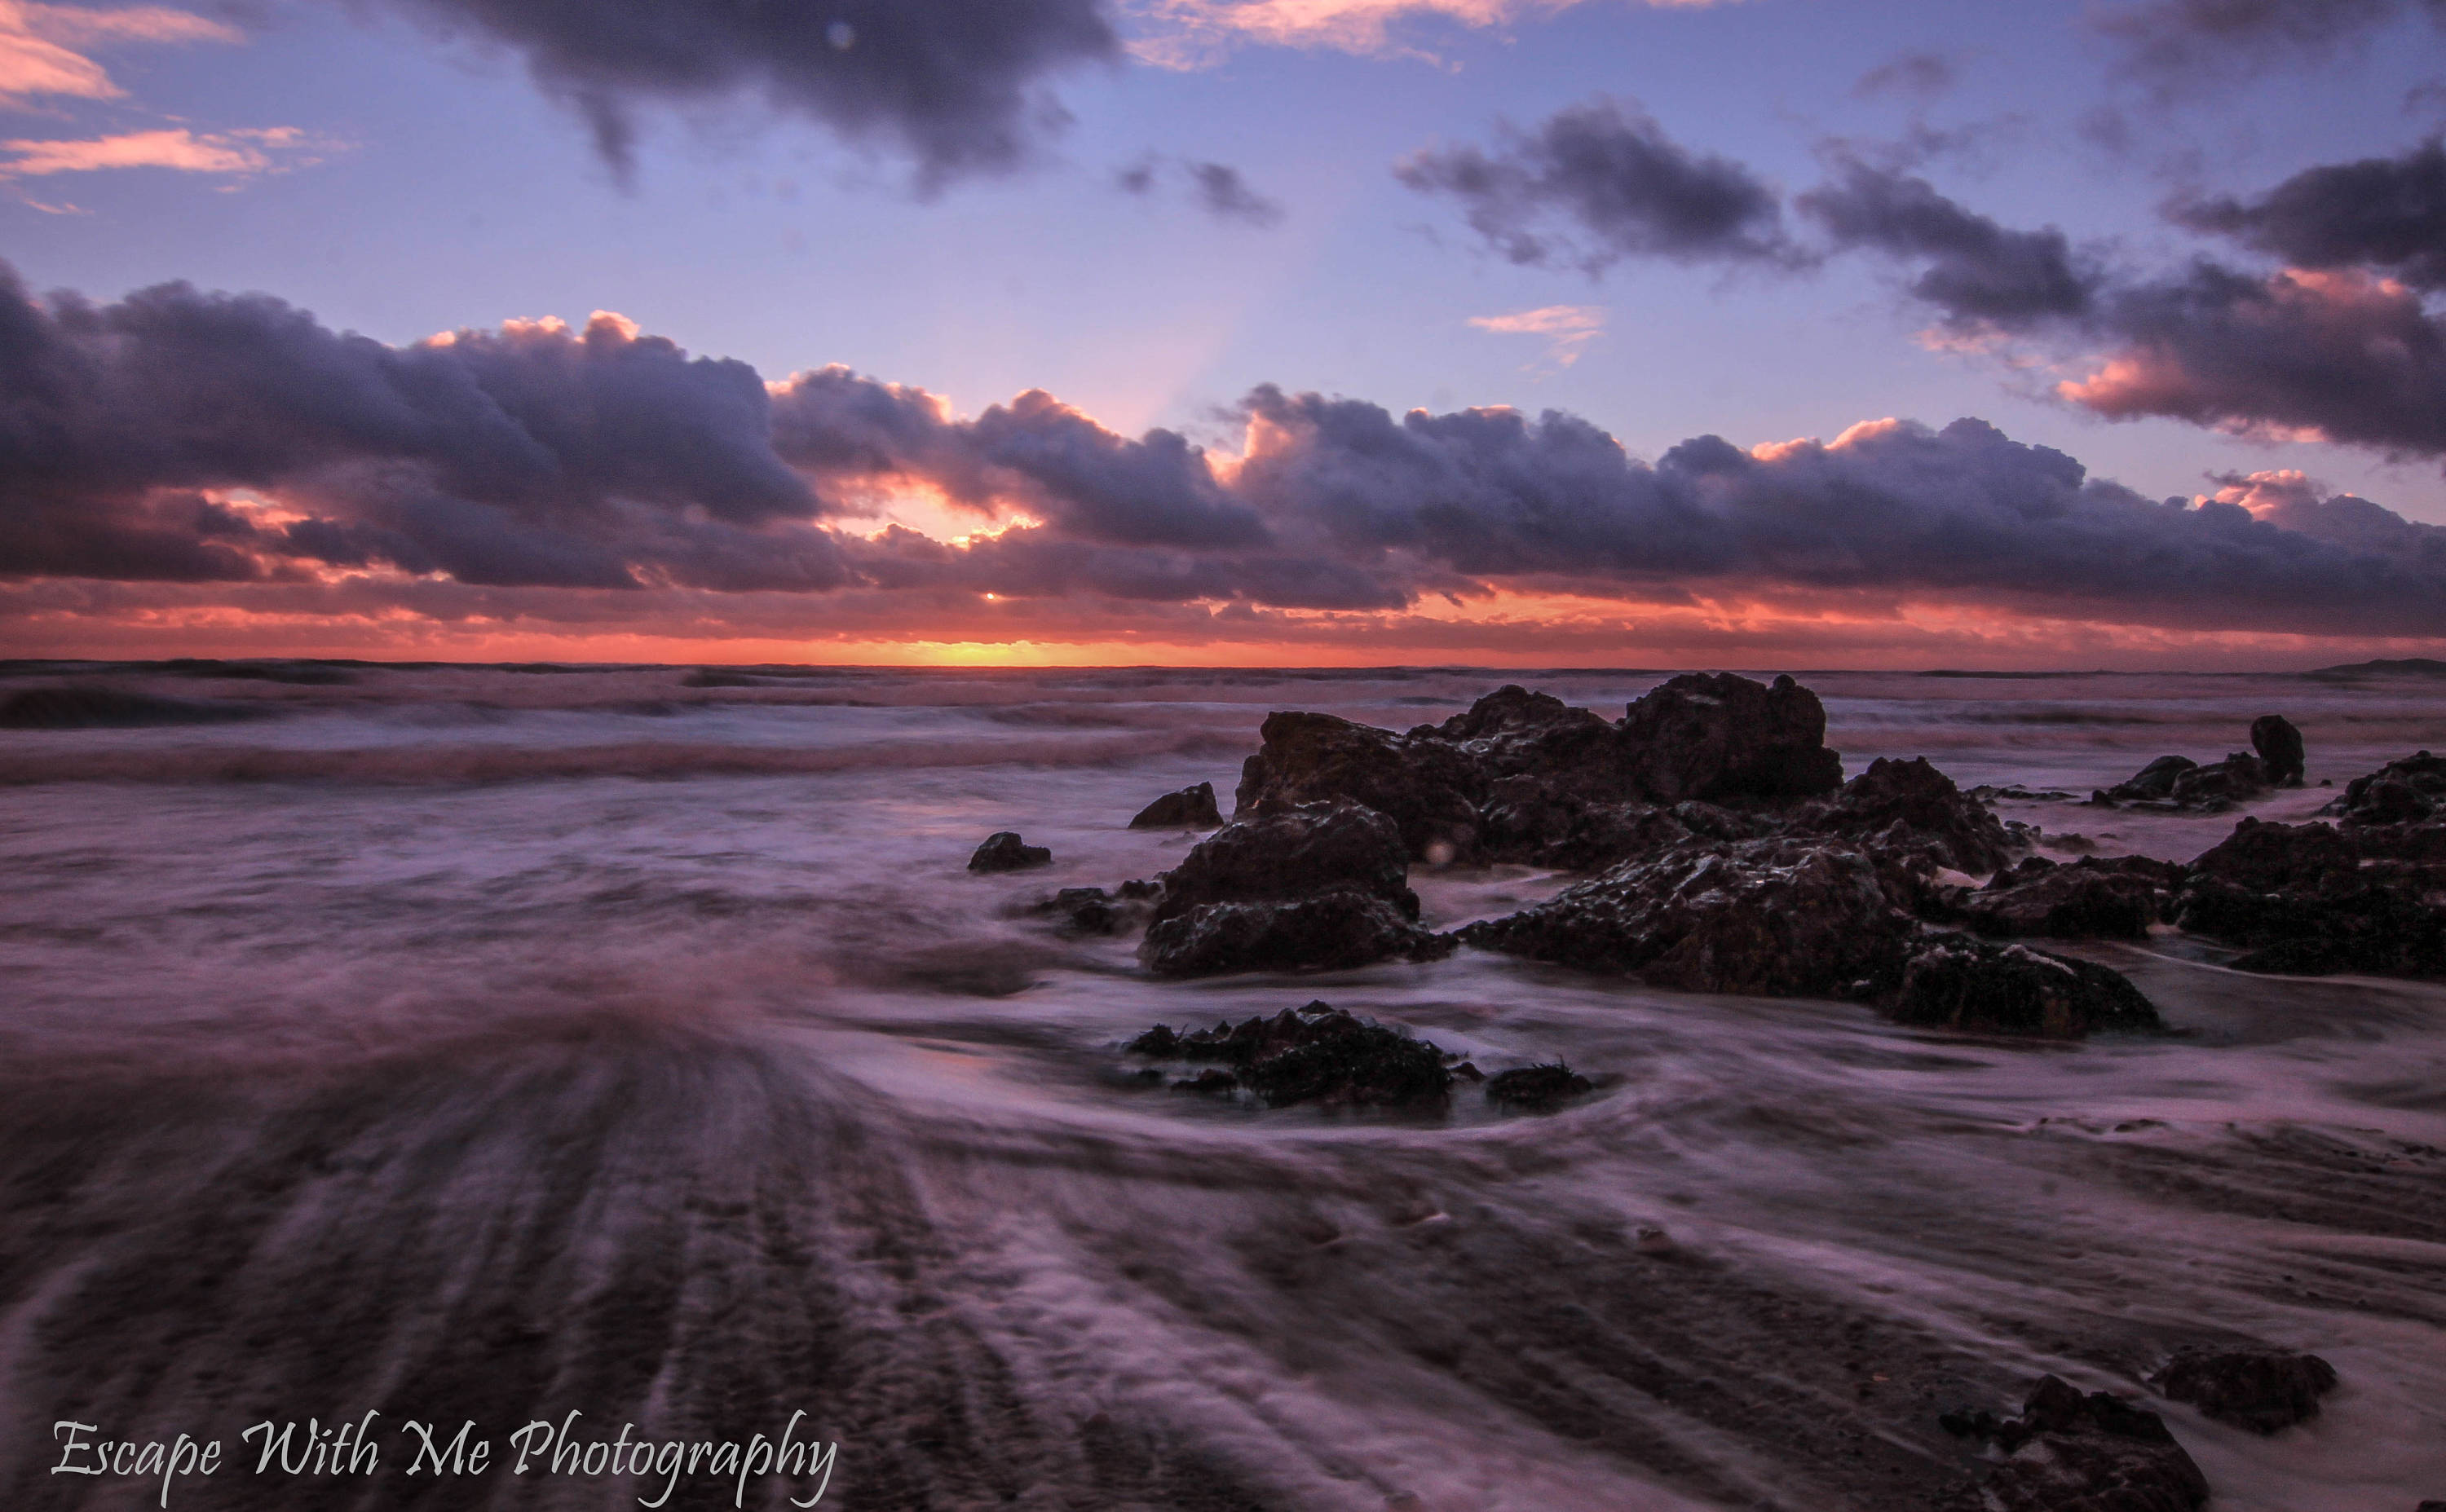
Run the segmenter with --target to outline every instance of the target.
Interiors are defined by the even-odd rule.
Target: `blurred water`
[[[2421,983],[2252,979],[2142,947],[2104,946],[2186,1036],[2041,1050],[1906,1033],[1852,1005],[1683,996],[1480,955],[1320,977],[1160,984],[1137,972],[1129,941],[1061,941],[1024,912],[1051,888],[1154,875],[1192,839],[1122,828],[1155,793],[1209,779],[1225,798],[1269,709],[1317,708],[1396,727],[1439,719],[1503,680],[1615,713],[1663,674],[820,671],[694,687],[686,670],[362,669],[336,686],[110,673],[125,689],[263,707],[270,719],[140,729],[0,733],[0,1501],[10,1506],[135,1506],[158,1487],[48,1476],[50,1421],[73,1413],[137,1437],[235,1432],[266,1415],[474,1417],[499,1431],[566,1411],[737,1438],[802,1409],[842,1449],[827,1503],[874,1507],[1902,1507],[1975,1465],[1934,1413],[2015,1400],[2042,1370],[2128,1392],[2173,1342],[2239,1335],[2319,1351],[2345,1381],[2319,1421],[2268,1441],[2169,1409],[2229,1508],[2404,1512],[2446,1479],[2446,994]],[[2339,783],[2446,730],[2446,687],[2419,681],[2114,676],[2007,679],[1808,674],[1848,763],[1925,753],[1960,779],[2087,793],[2170,751],[2213,759],[2272,710],[2304,727],[2313,785],[2258,812],[2303,817]],[[1554,1118],[1498,1119],[1465,1093],[1442,1121],[1239,1113],[1121,1085],[1117,1043],[1151,1024],[1269,1013],[1322,996],[1500,1068],[1563,1056],[1603,1093]],[[390,1474],[337,1492],[221,1477],[174,1505],[633,1505],[616,1483],[495,1478],[479,1497]],[[2233,824],[2030,803],[2006,806],[2063,846],[2192,856]],[[1543,897],[1557,878],[1505,868],[1414,875],[1436,926]],[[996,878],[964,871],[976,841],[1007,827],[1054,849],[1053,868]],[[21,669],[0,690],[97,679]]]

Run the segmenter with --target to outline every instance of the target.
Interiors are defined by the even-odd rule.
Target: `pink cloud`
[[[123,93],[99,63],[80,50],[116,43],[181,44],[198,42],[238,43],[243,36],[229,26],[188,12],[156,6],[112,9],[0,0],[0,105],[22,105],[38,97],[101,100],[121,98]]]
[[[1438,20],[1476,28],[1492,28],[1572,8],[1583,0],[1146,0],[1135,8],[1154,28],[1130,44],[1131,52],[1144,62],[1174,68],[1195,68],[1216,63],[1236,46],[1252,44],[1373,55],[1425,56],[1397,40],[1397,28],[1420,20]],[[1635,0],[1654,8],[1700,8],[1734,0]]]
[[[243,176],[268,172],[310,160],[285,157],[314,146],[298,127],[271,127],[199,134],[181,127],[84,140],[11,140],[0,142],[0,150],[13,155],[0,162],[0,177],[34,177],[61,174],[133,168],[158,168],[193,173]]]
[[[1469,317],[1468,326],[1494,333],[1540,335],[1548,338],[1547,357],[1561,367],[1574,364],[1587,345],[1604,331],[1608,312],[1603,306],[1552,306],[1504,315]]]

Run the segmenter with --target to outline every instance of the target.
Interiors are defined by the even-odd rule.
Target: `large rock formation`
[[[2352,971],[2431,977],[2446,975],[2446,913],[2429,900],[2446,879],[2446,827],[2418,822],[2400,825],[2275,825],[2245,819],[2229,838],[2196,859],[2195,873],[2179,898],[2175,919],[2182,928],[2246,949],[2237,969],[2300,975]]]
[[[1823,746],[1824,712],[1815,695],[1784,677],[1771,686],[1729,674],[1676,677],[1630,705],[1619,722],[1511,684],[1480,699],[1467,713],[1400,735],[1318,713],[1275,713],[1263,723],[1261,748],[1245,764],[1234,815],[1246,818],[1313,801],[1345,798],[1393,817],[1412,856],[1437,861],[1520,861],[1578,868],[1609,863],[1673,837],[1653,819],[1656,810],[1696,800],[1773,804],[1831,793],[1842,783],[1839,756]]]
[[[1417,919],[1418,897],[1407,886],[1408,851],[1394,822],[1380,811],[1345,800],[1303,805],[1267,812],[1232,824],[1194,847],[1179,866],[1158,877],[1162,890],[1152,918],[1157,924],[1184,915],[1198,905],[1218,903],[1279,902],[1335,890],[1349,890],[1385,902],[1405,921]]]
[[[2152,1003],[2127,980],[2110,968],[2014,944],[2002,946],[1964,939],[1926,947],[1910,959],[1890,1015],[1901,1023],[1964,1032],[2069,1039],[2098,1032],[2162,1033],[2164,1026]]]
[[[2417,822],[2434,817],[2446,805],[2446,759],[2423,750],[2347,783],[2344,793],[2323,812],[2343,818],[2347,824],[2388,825]]]
[[[1824,747],[1825,714],[1818,697],[1785,675],[1767,686],[1733,674],[1687,674],[1674,678],[1629,705],[1618,731],[1634,794],[1665,805],[1690,799],[1713,801],[1735,797],[1804,798],[1831,792],[1842,783],[1840,755]]]
[[[2093,793],[2092,802],[2111,806],[2132,804],[2195,812],[2218,812],[2264,796],[2275,786],[2300,786],[2305,750],[2300,732],[2281,716],[2262,716],[2250,729],[2254,751],[2231,753],[2221,762],[2203,765],[2182,756],[2160,756],[2120,784]]]
[[[1880,758],[1831,797],[1805,806],[1788,820],[1791,831],[1900,846],[1928,845],[1940,864],[1967,873],[1989,874],[2024,847],[1987,808],[1961,792],[1951,780],[1923,757],[1905,760]]]
[[[1320,713],[1276,712],[1261,725],[1261,748],[1247,759],[1235,796],[1234,819],[1247,819],[1318,802],[1343,800],[1365,806],[1393,819],[1408,855],[1470,860],[1476,855],[1478,800],[1484,793],[1485,775],[1475,757],[1441,738],[1408,737]]]
[[[1661,855],[1629,861],[1517,914],[1472,924],[1459,932],[1462,942],[1483,948],[1601,971],[1632,974],[1653,984],[1699,991],[1830,996],[1861,995],[1898,979],[1914,925],[1901,910],[1876,860],[1857,849],[1824,842],[1785,838],[1681,847]]]

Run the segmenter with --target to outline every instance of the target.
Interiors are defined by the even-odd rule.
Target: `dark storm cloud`
[[[521,52],[540,85],[585,115],[607,159],[625,172],[634,137],[633,113],[642,104],[755,101],[815,119],[849,139],[884,143],[915,159],[921,185],[933,187],[961,175],[1007,169],[1025,158],[1034,139],[1062,114],[1042,83],[1066,66],[1119,57],[1119,41],[1101,0],[387,0],[395,9],[478,30]]]
[[[2189,93],[2229,80],[2309,60],[2324,60],[2364,42],[2369,35],[2412,14],[2423,15],[2436,25],[2446,26],[2446,0],[2148,0],[2097,10],[2092,23],[2118,49],[2121,68],[2167,94]]]
[[[2253,200],[2224,196],[2188,201],[2173,208],[2174,218],[2195,229],[2230,235],[2300,268],[2329,269],[2361,266],[2380,270],[2417,288],[2446,289],[2446,144],[2435,139],[2398,157],[2314,167],[2296,175]]]
[[[2063,233],[2052,228],[2034,232],[2009,230],[1943,196],[1923,178],[1853,160],[1841,164],[1835,180],[1798,196],[1797,208],[1821,227],[1838,248],[1865,248],[1927,265],[1910,290],[1955,321],[2014,327],[2052,318],[2079,317],[2089,308],[2102,274],[2092,262],[2076,254]]]
[[[1751,453],[1703,436],[1646,464],[1585,419],[1497,409],[1398,415],[1363,401],[1258,387],[1242,401],[1248,453],[1228,466],[1167,429],[1127,438],[1038,390],[963,420],[933,395],[828,366],[770,386],[744,365],[696,359],[608,315],[580,330],[526,323],[400,347],[331,331],[279,301],[162,287],[112,306],[28,299],[11,280],[0,289],[0,571],[9,578],[248,584],[230,591],[379,593],[416,581],[496,594],[585,594],[704,607],[708,594],[902,594],[913,632],[944,603],[1009,600],[1374,612],[1518,588],[1667,604],[1705,590],[1912,594],[2124,623],[2315,633],[2446,634],[2446,533],[2295,480],[2245,479],[2204,506],[2147,500],[1974,420],[1935,431],[1890,420]],[[2173,354],[2155,381],[2258,382],[2249,363],[2179,345],[2204,329],[2257,319],[2252,282],[2215,283],[2204,271],[2183,292],[2116,290],[2081,319],[2128,330]],[[843,525],[911,491],[977,515],[978,530],[941,541],[894,524],[870,536]],[[2400,399],[2400,426],[2446,413],[2434,386]],[[2295,328],[2260,346],[2316,356],[2316,343]],[[2326,319],[2346,286],[2305,285]],[[2361,283],[2380,315],[2410,296]],[[2104,388],[2081,399],[2115,414]]]
[[[759,376],[743,364],[695,359],[609,316],[575,333],[555,325],[515,326],[398,347],[325,328],[309,314],[267,296],[204,294],[185,285],[161,285],[103,307],[66,294],[41,304],[3,267],[0,273],[0,571],[152,579],[244,578],[273,570],[283,556],[357,566],[374,561],[495,585],[634,586],[636,564],[713,551],[720,539],[818,513],[821,501],[773,449],[768,400]],[[302,517],[271,535],[245,517],[198,497],[204,489],[274,491]]]
[[[1502,127],[1503,143],[1492,153],[1474,146],[1421,151],[1396,167],[1397,176],[1411,188],[1458,199],[1471,226],[1510,260],[1522,264],[1569,262],[1593,271],[1628,256],[1660,256],[1679,260],[1779,260],[1789,257],[1777,193],[1747,168],[1728,159],[1693,152],[1669,139],[1654,120],[1634,105],[1601,99],[1562,110],[1529,134]]]

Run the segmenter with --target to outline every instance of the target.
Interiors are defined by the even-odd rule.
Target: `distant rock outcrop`
[[[1129,829],[1216,829],[1223,824],[1212,783],[1202,782],[1189,788],[1162,795],[1147,805],[1130,820]]]
[[[1000,831],[991,835],[978,847],[968,863],[968,869],[978,872],[1000,872],[1032,868],[1049,864],[1053,858],[1049,848],[1027,845],[1016,831]]]

